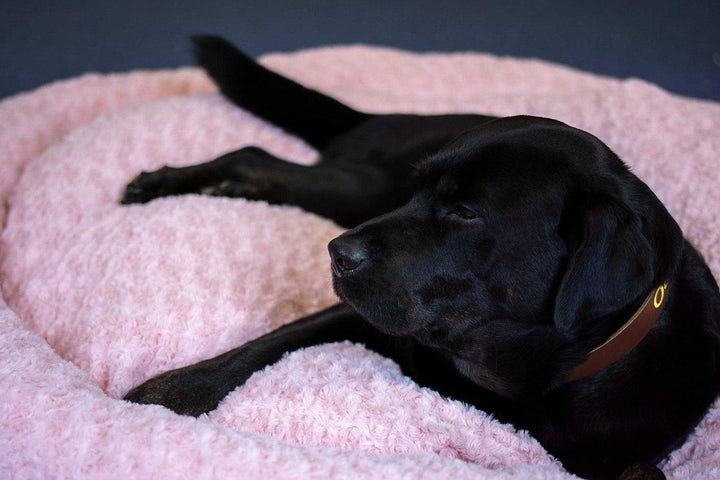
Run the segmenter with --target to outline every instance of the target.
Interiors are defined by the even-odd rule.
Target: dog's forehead
[[[543,179],[555,182],[560,178],[570,178],[578,175],[585,176],[603,167],[600,159],[606,157],[603,153],[606,148],[598,139],[587,133],[551,119],[523,116],[494,120],[464,133],[418,167],[419,175],[426,185],[435,185],[439,190],[449,193],[463,185],[472,185],[478,188],[483,184],[492,185],[502,185],[523,184],[527,182],[542,183]]]

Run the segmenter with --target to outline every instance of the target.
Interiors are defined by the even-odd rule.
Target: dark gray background
[[[541,58],[616,77],[640,77],[683,95],[720,100],[720,0],[692,1],[679,0],[586,2],[581,0],[535,1],[515,0],[497,1],[447,0],[388,1],[356,0],[321,1],[317,0],[244,1],[198,0],[155,1],[151,0],[85,1],[0,0],[0,98],[52,81],[90,71],[108,72],[145,68],[172,67],[191,63],[186,37],[194,33],[216,33],[227,37],[253,55],[274,51],[288,51],[316,45],[359,43],[393,46],[418,51],[474,50],[512,56]]]

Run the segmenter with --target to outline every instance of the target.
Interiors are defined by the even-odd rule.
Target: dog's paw
[[[635,463],[637,464],[630,465],[621,475],[618,480],[666,480],[666,477],[662,471],[654,465],[649,463]]]
[[[154,404],[161,405],[181,415],[197,416],[215,409],[227,392],[218,390],[217,386],[213,384],[211,380],[212,376],[192,371],[192,367],[184,368],[170,371],[153,378],[138,386],[125,395],[124,400],[140,404]]]
[[[178,191],[178,184],[175,172],[178,170],[170,167],[164,167],[156,171],[150,172],[142,172],[127,185],[124,195],[121,200],[121,204],[129,204],[146,203],[154,199],[170,195],[182,193]]]

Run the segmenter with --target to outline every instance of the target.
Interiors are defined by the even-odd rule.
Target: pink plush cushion
[[[413,384],[393,363],[357,345],[345,343],[315,347],[293,354],[254,376],[211,413],[198,419],[180,417],[160,407],[131,405],[119,400],[131,387],[160,372],[208,358],[337,301],[331,290],[326,243],[341,230],[330,222],[292,207],[272,207],[261,202],[192,196],[162,199],[142,206],[119,207],[123,186],[141,170],[200,162],[245,145],[256,144],[280,156],[308,165],[316,154],[301,141],[223,101],[200,71],[186,69],[173,72],[142,72],[109,76],[85,76],[0,102],[0,196],[5,202],[5,228],[0,239],[0,280],[7,307],[0,301],[0,476],[96,478],[119,477],[262,478],[383,478],[566,478],[570,476],[529,436],[491,419],[488,415]],[[617,151],[658,194],[708,260],[717,278],[720,267],[717,153],[720,149],[720,105],[675,97],[647,83],[604,78],[545,63],[475,54],[421,55],[368,47],[341,47],[264,57],[265,64],[367,111],[525,113],[554,117],[595,134]],[[713,409],[694,436],[662,466],[671,478],[706,478],[720,474],[718,410]]]

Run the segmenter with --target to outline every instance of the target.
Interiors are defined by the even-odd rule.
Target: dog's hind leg
[[[291,204],[330,219],[345,227],[352,227],[368,219],[391,210],[402,204],[409,196],[412,185],[401,185],[385,170],[369,164],[351,165],[320,164],[313,166],[302,166],[282,160],[256,147],[247,147],[227,154],[207,163],[181,168],[164,167],[154,172],[143,172],[127,185],[121,204],[144,203],[160,197],[192,193],[219,196],[242,197],[254,200],[262,200],[272,204]],[[407,179],[405,183],[411,183],[413,179]]]
[[[216,83],[224,96],[240,107],[302,138],[315,148],[321,150],[334,138],[374,116],[359,112],[324,94],[305,87],[294,81],[267,69],[220,37],[210,36],[193,36],[195,57],[198,63]]]

